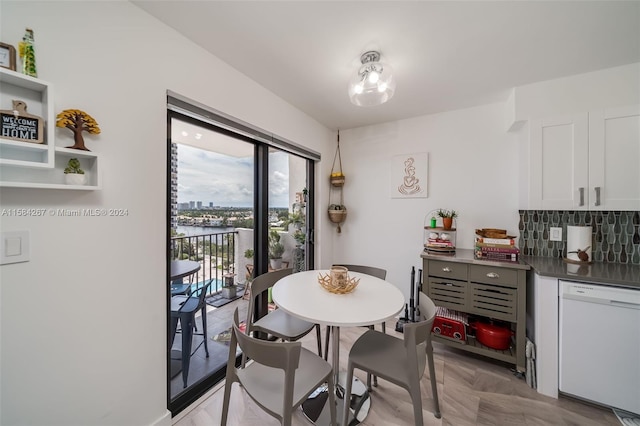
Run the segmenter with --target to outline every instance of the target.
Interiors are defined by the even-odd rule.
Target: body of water
[[[193,236],[206,234],[221,233],[228,232],[232,232],[236,229],[233,227],[211,227],[189,226],[177,226],[177,234],[183,234],[186,236]]]

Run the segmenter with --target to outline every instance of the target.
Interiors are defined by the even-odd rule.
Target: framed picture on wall
[[[16,49],[11,45],[4,43],[0,42],[0,66],[15,71],[16,69]]]
[[[394,156],[392,159],[390,173],[390,194],[391,198],[427,198],[428,153],[424,153],[417,153]]]

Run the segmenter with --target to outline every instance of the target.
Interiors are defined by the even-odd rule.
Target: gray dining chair
[[[232,384],[237,381],[250,397],[265,411],[280,421],[282,425],[291,425],[293,410],[299,407],[322,383],[328,383],[331,426],[336,424],[335,386],[332,367],[328,362],[303,347],[301,342],[273,342],[257,339],[242,333],[239,328],[238,307],[234,313],[223,401],[221,426],[225,426],[227,422]],[[254,361],[242,368],[235,367],[237,346]]]
[[[403,330],[404,340],[373,330],[369,330],[356,340],[349,353],[345,391],[345,395],[350,395],[354,369],[365,371],[406,389],[409,393],[412,401],[415,425],[423,426],[422,403],[420,381],[423,376],[427,362],[428,365],[434,404],[434,415],[437,419],[441,417],[439,405],[431,339],[431,330],[437,309],[429,298],[422,298],[421,303],[421,322],[405,324]],[[342,425],[348,425],[349,404],[344,404],[342,416]]]
[[[292,269],[277,270],[279,271],[268,272],[255,278],[251,284],[251,293],[249,301],[246,324],[246,333],[263,332],[271,335],[284,341],[295,341],[307,335],[311,330],[316,329],[316,333],[319,356],[322,356],[322,343],[321,339],[320,326],[293,316],[280,309],[276,309],[270,312],[266,315],[256,320],[254,318],[254,313],[256,301],[258,296],[269,289],[280,279],[292,273]],[[244,354],[242,360],[242,365],[244,365],[246,358],[246,354]]]
[[[350,271],[361,273],[373,276],[380,279],[385,280],[387,272],[385,269],[363,265],[345,264],[336,264],[332,266],[339,266],[346,267]],[[328,360],[329,344],[331,331],[331,327],[327,325],[325,336],[325,350],[324,359]],[[371,384],[372,374],[367,374],[367,389],[371,392]],[[378,386],[377,377],[373,376],[373,385]],[[386,334],[386,326],[384,322],[382,324],[382,332]],[[369,329],[373,330],[375,325],[368,325]]]

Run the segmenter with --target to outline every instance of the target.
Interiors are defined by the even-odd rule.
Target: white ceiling
[[[471,1],[210,1],[131,1],[252,79],[331,129],[345,129],[505,100],[509,89],[516,86],[640,61],[640,1],[586,1],[520,1],[498,2]],[[385,105],[366,108],[351,105],[347,93],[347,83],[357,67],[361,53],[375,47],[394,68],[397,84],[395,96]]]

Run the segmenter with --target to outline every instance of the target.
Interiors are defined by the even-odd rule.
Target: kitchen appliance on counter
[[[601,404],[640,414],[640,290],[560,280],[559,329],[559,390],[564,393]]]

